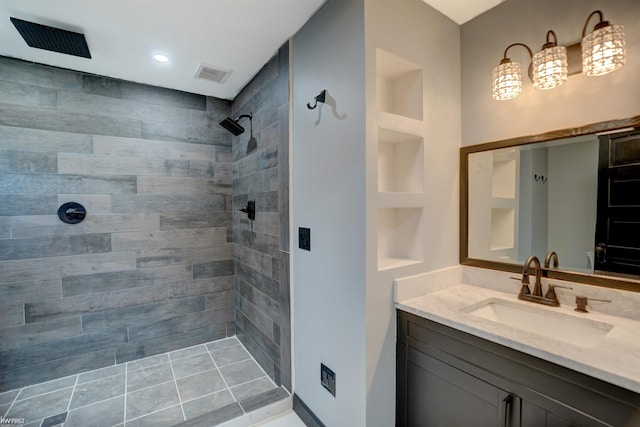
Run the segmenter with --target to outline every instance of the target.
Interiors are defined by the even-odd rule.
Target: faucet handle
[[[556,287],[557,288],[570,289],[574,289],[572,288],[567,286],[555,285],[550,283],[548,286],[547,292],[545,294],[544,298],[556,300],[557,302],[557,296],[555,292]]]
[[[528,282],[525,282],[524,279],[523,279],[516,277],[510,277],[510,279],[516,280],[520,282],[522,286],[520,290],[520,295],[531,294],[530,289],[528,285]]]
[[[585,296],[576,296],[576,306],[575,311],[576,311],[584,313],[588,313],[588,310],[586,308],[588,301],[612,302],[611,300],[598,299],[594,298],[588,298]]]

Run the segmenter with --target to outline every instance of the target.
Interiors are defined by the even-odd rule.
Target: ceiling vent
[[[221,67],[200,63],[195,73],[194,77],[196,78],[208,80],[218,83],[223,84],[228,78],[233,71]]]
[[[31,22],[11,17],[10,19],[29,47],[31,47],[90,59],[91,55],[83,34]]]

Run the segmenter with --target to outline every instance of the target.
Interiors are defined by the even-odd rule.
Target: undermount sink
[[[574,315],[558,312],[553,308],[539,307],[531,303],[523,303],[495,298],[490,298],[464,308],[461,311],[474,316],[549,338],[569,343],[583,347],[595,347],[609,332],[614,325]]]

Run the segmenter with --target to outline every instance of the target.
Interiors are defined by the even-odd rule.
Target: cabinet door
[[[498,426],[519,427],[520,399],[492,385],[410,347],[408,348],[406,425],[410,427],[448,427],[455,426],[494,427]]]
[[[609,425],[586,415],[572,408],[560,404],[549,399],[544,408],[534,405],[527,401],[522,401],[522,427],[603,427]]]

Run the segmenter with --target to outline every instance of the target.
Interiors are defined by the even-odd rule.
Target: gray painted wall
[[[295,379],[295,393],[325,425],[384,426],[393,425],[395,400],[395,310],[392,298],[393,279],[457,264],[458,198],[457,187],[460,137],[459,30],[457,25],[422,2],[415,0],[328,0],[292,39],[293,122],[292,171],[293,230],[308,226],[311,230],[311,251],[292,249]],[[386,125],[424,136],[424,198],[411,194],[382,195],[378,191],[378,126],[385,127],[378,119],[376,73],[376,48],[383,49],[423,68],[422,95],[413,101],[422,104],[420,123],[403,118],[389,119]],[[399,206],[424,210],[423,226],[425,241],[424,262],[383,270],[378,270],[379,208]],[[322,362],[336,373],[336,392],[335,397],[321,386],[317,375]],[[327,102],[311,112],[306,106],[323,89],[327,89]]]
[[[365,106],[365,53],[364,0],[328,0],[294,37],[292,42],[293,122],[292,175],[293,230],[303,227],[311,228],[311,251],[292,248],[292,267],[294,320],[295,392],[326,426],[363,426],[367,424],[365,415],[367,391],[366,384],[366,269]],[[332,395],[320,385],[319,375],[321,362],[336,373],[336,397]],[[310,111],[306,106],[325,88],[330,101]],[[294,236],[294,247],[298,239]]]
[[[230,135],[216,124],[230,112],[229,102],[186,93],[33,64],[0,57],[0,306],[0,391],[234,335],[234,273],[231,206],[232,180]],[[84,204],[89,213],[85,221],[76,225],[63,224],[56,215],[59,204],[72,200]]]
[[[541,181],[535,181],[534,175],[542,175],[549,178],[547,148],[539,147],[535,149],[529,149],[525,147],[520,150],[520,174],[518,234],[518,245],[517,260],[523,262],[532,254],[543,260],[548,250],[547,240],[548,220],[548,191],[550,186]]]
[[[596,135],[576,139],[581,143],[557,145],[548,148],[549,179],[548,188],[548,244],[549,250],[554,250],[559,254],[561,266],[575,271],[593,271],[587,252],[594,251],[597,214],[599,141]]]
[[[233,217],[236,282],[235,289],[237,335],[271,378],[291,390],[290,297],[289,264],[289,49],[286,43],[232,102],[233,117],[253,113],[253,134],[256,140],[250,141],[249,120],[240,121],[247,131],[241,135],[233,138]],[[250,200],[256,201],[256,220],[252,221],[239,211]]]

